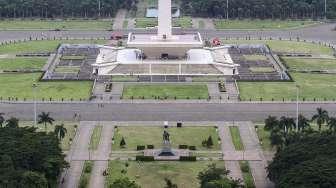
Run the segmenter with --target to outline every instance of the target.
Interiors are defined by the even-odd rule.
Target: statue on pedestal
[[[163,147],[159,155],[160,156],[173,156],[176,155],[172,152],[170,142],[170,135],[168,131],[164,130],[163,135]]]

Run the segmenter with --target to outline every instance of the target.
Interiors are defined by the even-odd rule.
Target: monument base
[[[180,157],[183,156],[190,156],[189,151],[190,150],[184,150],[172,149],[168,152],[166,152],[161,149],[154,149],[152,150],[145,150],[144,153],[145,156],[153,156],[156,161],[179,161]]]

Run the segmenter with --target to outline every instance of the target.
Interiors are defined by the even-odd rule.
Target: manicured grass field
[[[261,55],[244,55],[243,57],[248,61],[266,61],[269,59],[265,56]]]
[[[253,100],[260,100],[261,97],[264,100],[282,100],[283,98],[286,100],[296,100],[296,83],[300,88],[300,98],[302,101],[304,97],[306,101],[315,99],[318,100],[324,100],[324,98],[331,100],[336,99],[336,80],[334,75],[330,74],[317,74],[295,73],[291,73],[291,74],[295,81],[295,83],[291,82],[238,82],[238,84],[242,100],[249,100],[250,98]]]
[[[17,98],[23,100],[24,98],[29,99],[34,99],[34,93],[32,87],[33,83],[37,83],[36,95],[39,100],[43,98],[48,101],[50,97],[54,100],[60,100],[64,97],[64,100],[70,100],[71,98],[75,100],[83,99],[87,99],[89,98],[92,85],[92,82],[88,81],[62,81],[42,82],[38,82],[41,73],[28,73],[26,74],[0,74],[0,97],[3,97],[3,99],[7,99],[9,97]]]
[[[158,25],[157,19],[155,18],[137,18],[136,21],[136,26],[137,28],[141,28],[154,27]],[[191,18],[189,17],[181,17],[183,18],[178,18],[173,20],[173,25],[174,27],[191,28],[192,26]]]
[[[99,145],[102,132],[102,126],[96,126],[93,131],[92,135],[91,136],[90,143],[90,147],[89,145],[90,150],[97,150],[98,146]]]
[[[304,42],[277,40],[223,40],[224,45],[225,44],[268,44],[272,51],[277,52],[286,52],[291,53],[289,52],[296,53],[310,53],[318,55],[328,55],[332,56],[333,55],[333,51],[331,48],[317,44],[312,43]]]
[[[63,44],[61,43],[68,44],[104,44],[107,42],[104,40],[42,40],[38,41],[32,41],[16,43],[14,44],[0,45],[0,54],[15,54],[31,52],[51,52],[55,51],[59,44]]]
[[[109,174],[106,183],[108,188],[113,182],[117,179],[121,177],[128,177],[133,180],[143,188],[155,188],[164,187],[165,183],[164,179],[167,178],[171,179],[173,183],[177,184],[178,187],[185,188],[194,188],[199,187],[197,176],[200,172],[207,168],[207,166],[213,163],[216,163],[218,167],[223,167],[225,166],[224,162],[203,162],[205,161],[199,162],[140,162],[124,161],[126,162],[118,161],[110,161],[108,170]],[[120,172],[126,169],[126,175]],[[130,166],[126,167],[125,162]]]
[[[68,122],[56,121],[52,124],[54,125],[47,125],[47,129],[46,130],[44,124],[37,124],[38,131],[41,131],[54,132],[55,125],[59,125],[64,124],[64,126],[67,130],[67,132],[64,139],[62,140],[61,141],[61,147],[63,151],[67,151],[70,149],[73,138],[75,137],[76,131],[75,125],[79,125],[78,124],[77,122]],[[19,124],[22,127],[29,127],[34,126],[34,122],[30,121],[20,121]],[[52,116],[54,114],[51,114],[51,118]]]
[[[258,126],[257,133],[260,143],[261,141],[261,146],[264,151],[272,151],[273,147],[272,146],[269,137],[270,139],[270,133],[269,131],[265,131],[264,129],[264,125],[263,123],[261,124],[255,124]]]
[[[283,29],[296,28],[308,26],[314,24],[318,24],[318,22],[314,21],[304,21],[284,20],[228,20],[230,21],[224,20],[214,20],[215,27],[218,29]]]
[[[162,147],[162,136],[164,129],[159,127],[119,127],[115,130],[114,137],[115,142],[112,147],[113,150],[136,150],[137,145],[143,145],[145,146],[150,145],[154,145],[156,149]],[[178,145],[183,145],[196,146],[197,150],[220,150],[220,146],[218,143],[218,135],[214,127],[188,127],[178,128],[174,127],[168,129],[170,136],[172,147],[178,148]],[[207,148],[202,146],[202,141],[209,138],[207,137],[212,136],[213,141],[214,145],[212,148]],[[126,142],[126,148],[120,148],[120,142],[123,136]]]
[[[231,126],[229,127],[230,131],[232,140],[234,146],[236,150],[244,150],[244,146],[241,139],[240,132],[237,126]]]
[[[124,87],[123,98],[125,99],[129,99],[133,97],[135,98],[139,98],[143,97],[146,99],[154,99],[156,95],[156,97],[171,99],[174,99],[176,96],[176,99],[188,99],[186,98],[193,99],[207,99],[209,95],[208,94],[208,90],[206,85],[200,85],[196,84],[190,85],[173,85],[167,84],[161,85],[157,85],[153,84],[155,85],[127,85]]]
[[[113,24],[111,21],[95,20],[64,20],[60,21],[52,20],[3,20],[1,21],[0,22],[0,30],[22,30],[26,29],[41,30],[49,30],[58,29],[67,30],[71,29],[88,30],[88,29],[93,30],[106,30],[111,29]]]
[[[6,58],[4,59],[0,58],[0,70],[41,70],[47,60],[47,58]]]
[[[88,187],[90,180],[92,170],[93,166],[93,161],[85,161],[81,176],[80,175],[79,186],[77,187],[82,188],[84,188]]]
[[[60,66],[56,67],[54,71],[58,73],[78,73],[80,71],[80,67],[78,66]]]
[[[268,73],[275,72],[274,68],[270,67],[252,67],[248,68],[251,69],[249,70],[255,73]]]
[[[326,59],[300,58],[282,58],[285,62],[288,67],[292,70],[309,70],[307,71],[316,70],[336,70],[336,60],[334,59]]]
[[[239,162],[241,170],[243,175],[244,183],[246,188],[255,188],[254,180],[253,178],[249,164],[247,161],[241,161]]]

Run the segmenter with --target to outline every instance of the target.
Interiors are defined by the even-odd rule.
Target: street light
[[[325,20],[327,20],[327,0],[324,1],[325,17]]]
[[[229,0],[227,0],[227,5],[226,3],[227,7],[227,15],[226,13],[227,22],[229,19]]]
[[[299,89],[300,89],[299,85],[296,85],[296,93],[297,97],[296,102],[296,129],[298,132],[299,122]]]
[[[36,128],[37,124],[37,111],[36,96],[36,92],[37,84],[35,83],[33,83],[32,88],[33,88],[34,98],[34,125]]]

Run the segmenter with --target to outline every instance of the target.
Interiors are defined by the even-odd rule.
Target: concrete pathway
[[[220,91],[219,90],[218,84],[216,83],[211,83],[207,84],[207,86],[209,95],[211,98],[212,99],[219,99],[221,95]]]
[[[70,163],[70,167],[63,175],[64,179],[64,183],[59,186],[62,188],[77,188],[84,164],[84,161],[87,160],[87,156],[89,155],[88,146],[89,146],[90,138],[92,134],[94,126],[94,122],[85,122],[81,121],[80,124],[79,129],[75,136],[74,141],[70,150],[66,158],[66,160]]]
[[[218,133],[220,137],[221,141],[221,145],[224,156],[222,157],[225,157],[225,153],[235,152],[235,149],[232,142],[231,135],[229,129],[229,127],[222,124],[221,123],[218,127]],[[234,179],[239,179],[243,180],[242,173],[240,169],[239,162],[237,161],[227,161],[226,159],[225,164],[225,166],[227,170],[230,170],[230,177],[232,177]]]
[[[123,25],[127,12],[128,11],[124,9],[120,9],[117,13],[115,18],[114,21],[113,26],[113,30],[119,30],[123,29]]]
[[[240,122],[239,125],[240,134],[244,145],[246,150],[255,150],[259,153],[263,160],[259,161],[249,161],[250,166],[252,174],[253,177],[255,182],[255,186],[259,188],[269,188],[274,187],[273,183],[267,178],[267,173],[266,169],[267,165],[267,161],[264,156],[261,148],[259,144],[259,142],[254,126],[252,122]]]
[[[93,100],[96,101],[107,101],[116,100],[120,100],[121,95],[122,96],[124,85],[123,83],[113,83],[112,86],[112,91],[110,92],[105,92],[105,83],[101,82],[96,82],[96,83],[93,89],[93,95],[97,97]]]
[[[192,27],[196,29],[214,30],[215,28],[214,24],[212,19],[202,18],[192,18]]]
[[[108,169],[108,164],[109,156],[111,152],[112,143],[112,139],[114,134],[114,125],[110,123],[106,122],[104,122],[98,123],[103,126],[99,145],[97,151],[94,151],[93,154],[92,160],[95,160],[91,175],[89,187],[92,188],[104,188],[105,182],[105,178],[102,174],[104,170]]]

